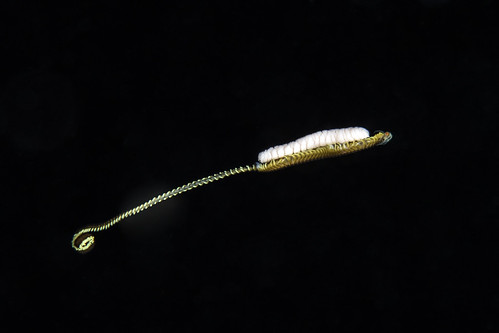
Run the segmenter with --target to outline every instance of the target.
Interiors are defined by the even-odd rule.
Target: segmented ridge
[[[367,149],[376,145],[383,144],[391,139],[391,134],[388,132],[379,132],[379,133],[361,140],[333,144],[304,151],[292,154],[264,163],[257,163],[256,167],[258,172],[269,172],[315,160],[339,156],[349,154],[366,149]]]

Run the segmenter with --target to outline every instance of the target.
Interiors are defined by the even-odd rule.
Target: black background
[[[499,332],[499,290],[497,283],[499,199],[496,182],[499,93],[498,13],[492,1],[415,0],[313,1],[286,2],[167,1],[160,5],[80,2],[53,5],[6,2],[1,52],[0,133],[3,204],[2,239],[2,317],[21,328],[32,325],[60,330],[205,331],[220,327],[236,332],[327,330],[341,332],[382,329],[409,333],[424,330]],[[81,227],[102,222],[165,191],[216,172],[256,162],[257,152],[316,131],[351,126],[391,131],[395,137],[388,145],[337,159],[324,160],[271,173],[236,176],[187,193],[96,235],[96,247],[84,256],[71,249],[71,236]]]

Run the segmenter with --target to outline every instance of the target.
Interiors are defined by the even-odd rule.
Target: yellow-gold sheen
[[[392,139],[392,133],[378,131],[373,135],[363,139],[333,144],[315,148],[291,154],[263,163],[257,162],[256,164],[244,166],[217,173],[191,182],[162,194],[101,224],[84,228],[75,233],[72,240],[72,247],[79,253],[85,254],[95,246],[95,238],[94,233],[108,229],[123,220],[168,199],[193,189],[227,177],[252,171],[265,172],[275,171],[281,169],[315,160],[339,156],[353,153],[379,145],[383,145]]]

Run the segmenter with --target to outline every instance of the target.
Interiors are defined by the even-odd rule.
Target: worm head
[[[377,145],[384,145],[388,143],[392,138],[393,137],[392,133],[387,131],[386,132],[380,131],[375,132],[378,133],[383,133],[383,137],[381,142]]]

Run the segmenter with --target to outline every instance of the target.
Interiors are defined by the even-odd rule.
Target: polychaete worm
[[[351,127],[347,128],[320,131],[303,137],[289,143],[269,148],[258,155],[258,161],[254,164],[227,170],[191,182],[164,193],[99,225],[85,227],[73,235],[72,246],[78,253],[85,253],[92,249],[95,244],[95,238],[94,233],[108,229],[123,220],[166,200],[193,189],[227,177],[252,171],[263,172],[273,171],[315,160],[349,154],[376,146],[385,144],[393,138],[390,132],[377,131],[374,135],[370,136],[369,131],[361,127]]]

